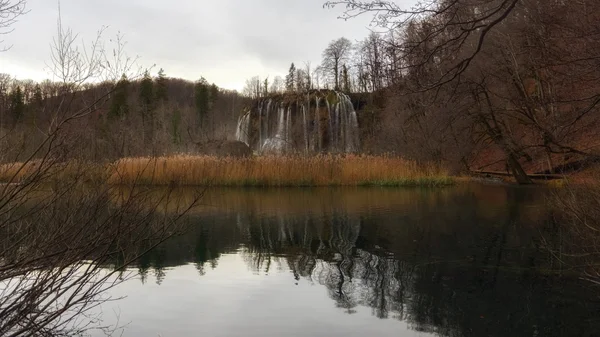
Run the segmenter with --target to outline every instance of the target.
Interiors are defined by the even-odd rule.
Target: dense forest
[[[0,118],[4,135],[12,135],[3,139],[4,144],[10,151],[4,153],[4,160],[10,161],[19,160],[29,155],[47,135],[47,131],[56,121],[56,112],[60,111],[65,117],[79,110],[90,112],[81,118],[71,121],[66,129],[69,137],[62,139],[71,156],[96,161],[110,160],[130,156],[162,155],[170,153],[194,151],[198,144],[208,140],[225,138],[234,128],[238,113],[247,100],[234,91],[221,89],[202,78],[195,82],[167,77],[161,68],[153,78],[147,70],[132,81],[125,76],[115,82],[110,81],[94,84],[85,83],[75,91],[63,82],[44,81],[40,83],[16,80],[5,74],[0,75]]]

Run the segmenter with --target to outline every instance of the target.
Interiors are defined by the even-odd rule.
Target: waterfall
[[[263,140],[263,132],[262,118],[263,110],[262,112],[263,104],[262,100],[259,104],[258,112],[258,116],[259,134],[259,144],[262,144]]]
[[[248,112],[243,115],[240,118],[237,125],[236,134],[236,139],[249,145],[250,120],[250,113]]]
[[[334,111],[333,128],[334,131],[333,136],[333,144],[334,148],[339,149],[340,147],[339,143],[340,137],[340,125],[339,121],[340,115],[340,104],[336,104]],[[339,93],[337,96],[339,102],[341,99]]]
[[[346,108],[348,112],[347,116],[349,120],[348,123],[350,124],[345,126],[346,132],[346,152],[354,152],[358,150],[360,145],[359,143],[359,139],[358,120],[356,112],[348,96],[347,95],[345,99],[346,103]]]
[[[335,148],[333,146],[333,136],[334,132],[332,116],[331,111],[331,106],[328,99],[326,99],[327,104],[328,122],[328,134],[329,144],[328,144],[330,151],[332,151],[333,152]],[[340,104],[336,104],[336,106],[338,105]]]
[[[321,118],[319,110],[320,97],[316,97],[315,119],[315,124],[316,128],[315,133],[315,151],[317,152],[321,151],[322,147],[322,143],[321,126]]]
[[[286,123],[285,119],[286,115],[285,111],[285,107],[281,104],[278,110],[278,119],[276,132],[274,136],[268,135],[267,137],[262,145],[261,150],[265,152],[280,153],[285,149],[287,143],[286,140]]]
[[[287,110],[286,125],[285,136],[284,141],[285,139],[285,147],[289,150],[291,150],[292,146],[292,139],[291,134],[292,136],[291,127],[291,105],[289,105]]]
[[[302,104],[303,123],[303,132],[304,140],[305,152],[308,152],[309,148],[308,139],[307,120],[306,111],[307,107],[303,105]]]
[[[269,117],[272,100],[270,98],[267,103],[266,116],[267,123],[265,133],[266,131],[267,138],[270,137],[269,129],[270,123],[270,119]]]
[[[240,116],[235,133],[236,139],[247,144],[256,151],[270,153],[280,153],[300,151],[307,152],[320,152],[324,150],[337,153],[346,153],[355,152],[360,150],[358,117],[350,97],[346,94],[330,90],[316,90],[305,93],[299,98],[294,94],[282,94],[254,101],[254,107]]]

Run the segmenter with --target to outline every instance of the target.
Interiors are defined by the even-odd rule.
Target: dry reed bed
[[[15,162],[0,165],[0,182],[5,183],[22,183],[26,181],[51,182],[70,180],[76,179],[91,182],[100,182],[105,181],[110,175],[110,170],[102,165],[78,161],[60,162],[33,160],[26,162]]]
[[[432,165],[420,166],[414,162],[395,157],[348,155],[344,156],[324,155],[306,157],[302,156],[266,156],[246,158],[178,155],[169,157],[149,158],[127,158],[117,161],[113,166],[109,180],[110,184],[168,185],[173,184],[195,186],[358,186],[370,185],[391,186],[435,186],[452,184],[454,181],[444,170]]]

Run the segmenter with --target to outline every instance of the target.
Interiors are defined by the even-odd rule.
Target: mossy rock
[[[327,94],[326,99],[329,104],[330,105],[334,105],[338,103],[339,103],[339,97],[336,93],[332,91]]]
[[[213,140],[211,141],[201,142],[196,144],[196,147],[199,154],[216,156],[223,157],[249,157],[253,155],[251,148],[246,144],[240,141],[220,140]]]

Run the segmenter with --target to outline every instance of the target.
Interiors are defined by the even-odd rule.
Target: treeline
[[[383,40],[385,44],[399,50],[400,75],[390,92],[380,127],[378,146],[383,150],[395,151],[418,159],[443,161],[463,170],[484,169],[510,171],[520,183],[532,183],[525,173],[559,171],[564,164],[600,158],[597,131],[600,115],[600,84],[597,80],[600,76],[600,3],[596,1],[479,0],[465,1],[438,0],[401,13],[392,7],[376,18],[383,27],[396,27],[398,40]],[[354,1],[345,1],[349,6],[349,16],[366,7]],[[366,10],[377,10],[379,4]]]
[[[400,38],[396,31],[391,31],[384,34],[372,33],[365,39],[354,43],[344,37],[331,41],[327,47],[322,53],[322,62],[314,68],[309,61],[300,66],[292,62],[285,77],[277,76],[271,79],[269,77],[262,79],[258,76],[254,76],[246,81],[243,93],[247,96],[255,98],[262,97],[273,93],[294,92],[300,92],[313,89],[330,89],[347,92],[371,92],[378,91],[398,83],[402,76],[400,61],[400,51],[393,47],[393,42]]]
[[[365,40],[354,43],[344,38],[332,41],[323,52],[321,64],[313,69],[307,64],[301,69],[292,64],[285,79],[276,77],[272,80],[255,78],[248,80],[244,94],[254,97],[280,92],[322,88],[367,93],[371,98],[366,110],[359,113],[359,120],[373,120],[363,132],[363,150],[370,152],[390,152],[423,161],[438,161],[457,170],[492,170],[512,173],[520,183],[530,183],[527,173],[561,172],[579,164],[600,160],[600,143],[596,132],[600,121],[600,33],[600,2],[591,0],[573,1],[507,0],[434,0],[408,9],[391,1],[368,1],[345,0],[326,3],[326,7],[344,7],[343,18],[350,19],[358,15],[373,14],[374,31]]]
[[[22,160],[32,154],[47,137],[48,132],[58,120],[78,115],[62,128],[66,131],[59,141],[69,151],[69,156],[99,161],[129,156],[161,155],[173,153],[195,151],[197,144],[211,140],[227,138],[235,127],[238,114],[246,100],[236,92],[219,88],[203,78],[195,82],[167,77],[162,68],[154,77],[147,71],[131,80],[125,74],[117,82],[85,83],[75,88],[71,83],[46,81],[38,83],[30,80],[16,80],[5,74],[0,74],[0,127],[4,161]]]

